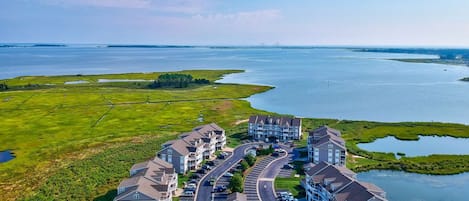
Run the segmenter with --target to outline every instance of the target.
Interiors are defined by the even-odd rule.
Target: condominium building
[[[213,123],[194,128],[191,132],[181,134],[177,140],[173,140],[163,144],[162,149],[157,154],[158,157],[172,164],[178,173],[182,173],[183,174],[190,170],[195,170],[200,168],[202,161],[209,158],[214,155],[215,151],[223,149],[226,143],[225,130]]]
[[[303,184],[306,190],[306,200],[309,201],[387,201],[385,192],[380,188],[373,184],[359,181],[356,178],[356,173],[342,166],[333,165],[326,162],[321,162],[307,169],[306,170],[306,177]]]
[[[314,130],[309,133],[308,142],[308,158],[310,162],[317,164],[323,161],[325,161],[331,164],[342,166],[346,166],[346,152],[345,141],[341,137],[340,131],[331,128],[327,126],[323,126]]]
[[[171,164],[156,157],[152,160],[143,162],[134,165],[130,170],[130,178],[123,180],[119,185],[117,195],[114,199],[114,201],[149,200],[156,201],[170,201],[176,190],[178,181],[178,176]]]
[[[301,124],[302,122],[300,118],[295,118],[283,116],[277,116],[279,117],[271,116],[257,115],[249,117],[248,135],[256,140],[261,140],[270,141],[277,140],[281,141],[298,140],[301,138]]]

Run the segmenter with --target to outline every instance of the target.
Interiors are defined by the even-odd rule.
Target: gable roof
[[[314,183],[321,184],[330,192],[334,194],[336,201],[361,201],[373,199],[377,201],[386,201],[385,192],[380,188],[373,184],[364,182],[360,182],[356,180],[356,173],[344,167],[332,165],[326,162],[321,162],[313,166],[306,170],[305,173],[311,178]]]
[[[130,168],[131,174],[134,170],[137,173],[132,175],[132,177],[125,179],[119,184],[118,188],[125,188],[125,191],[119,194],[114,200],[119,200],[124,199],[128,196],[136,192],[141,193],[148,197],[158,200],[163,197],[167,197],[168,195],[169,186],[173,180],[177,176],[172,164],[169,163],[157,157],[153,158],[155,159],[133,165],[131,169]]]
[[[190,152],[189,148],[192,147],[196,148],[202,146],[206,145],[205,144],[202,139],[207,138],[216,138],[216,133],[213,133],[213,136],[208,136],[212,133],[210,132],[219,131],[224,131],[223,129],[216,124],[214,123],[210,123],[212,124],[208,124],[200,126],[194,128],[193,131],[187,132],[180,135],[179,134],[179,139],[170,141],[162,145],[165,147],[161,150],[165,150],[168,147],[170,147],[181,155],[188,155]]]
[[[385,201],[386,199],[377,194],[376,194],[371,191],[365,186],[359,182],[358,181],[354,181],[351,183],[339,192],[335,194],[336,201],[364,201],[369,200],[374,198],[374,200],[380,200]]]
[[[345,142],[342,138],[335,136],[331,135],[327,135],[319,139],[319,141],[313,141],[312,145],[314,146],[312,147],[317,147],[322,146],[322,145],[327,143],[330,142],[344,149],[345,151]]]
[[[249,119],[249,123],[258,124],[268,124],[272,125],[289,126],[301,126],[301,119],[299,118],[294,118],[286,116],[271,116],[261,115],[257,115],[255,116],[251,116]]]
[[[321,146],[326,143],[330,142],[337,145],[345,150],[345,141],[341,136],[341,135],[340,131],[331,128],[327,126],[322,126],[318,128],[310,132],[309,131],[309,136],[308,143],[310,143],[315,147]]]
[[[338,137],[341,137],[341,132],[338,130],[331,128],[328,126],[325,125],[318,128],[317,128],[310,132],[310,135],[314,134],[322,136],[330,135],[334,135]]]
[[[130,185],[133,187],[126,189],[126,191],[118,195],[114,200],[119,200],[124,198],[129,195],[134,193],[137,192],[141,193],[156,200],[158,200],[162,197],[166,197],[167,193],[156,189],[154,183],[150,180],[142,176],[138,176],[136,177],[127,179],[120,183],[131,183],[126,180],[128,180],[136,183]],[[118,187],[128,187],[126,186],[118,185],[120,186]]]

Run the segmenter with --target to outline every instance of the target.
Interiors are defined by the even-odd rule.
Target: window
[[[138,192],[137,191],[134,195],[134,199],[140,199],[140,196]]]

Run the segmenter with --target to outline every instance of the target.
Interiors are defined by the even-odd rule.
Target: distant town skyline
[[[442,47],[469,47],[469,11],[469,1],[461,0],[412,0],[396,0],[392,1],[372,0],[351,1],[347,0],[316,1],[304,0],[292,1],[270,0],[249,1],[245,0],[235,1],[195,0],[84,0],[19,0],[15,1],[1,1],[0,26],[0,43],[59,43],[136,44],[187,45],[305,45],[328,46],[409,46]]]

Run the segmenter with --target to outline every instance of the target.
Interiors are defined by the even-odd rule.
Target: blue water
[[[398,171],[373,170],[367,172],[359,173],[357,176],[358,180],[374,183],[386,191],[388,200],[393,201],[459,201],[468,200],[467,192],[469,192],[469,173],[465,173],[456,175],[442,176],[437,176],[409,173]]]
[[[163,71],[190,69],[245,69],[247,73],[229,75],[221,82],[254,83],[273,85],[276,89],[247,98],[254,107],[280,113],[292,114],[305,117],[315,117],[394,122],[399,121],[433,121],[452,122],[469,124],[469,83],[461,82],[456,80],[469,75],[469,68],[461,66],[447,66],[443,65],[407,63],[386,60],[383,58],[426,58],[435,56],[354,52],[346,49],[317,49],[244,48],[234,49],[185,48],[117,48],[71,47],[37,48],[0,48],[0,79],[24,75],[94,74],[109,73]]]
[[[370,151],[381,152],[391,152],[397,154],[397,152],[405,153],[407,157],[408,156],[425,156],[433,154],[441,154],[464,155],[469,155],[469,139],[467,138],[440,137],[434,136],[420,136],[419,141],[411,141],[399,140],[391,136],[389,136],[385,138],[378,139],[370,143],[361,143],[357,145],[359,148]]]
[[[6,151],[0,151],[0,163],[6,162],[11,160],[15,158],[14,154],[9,150],[4,150]]]

